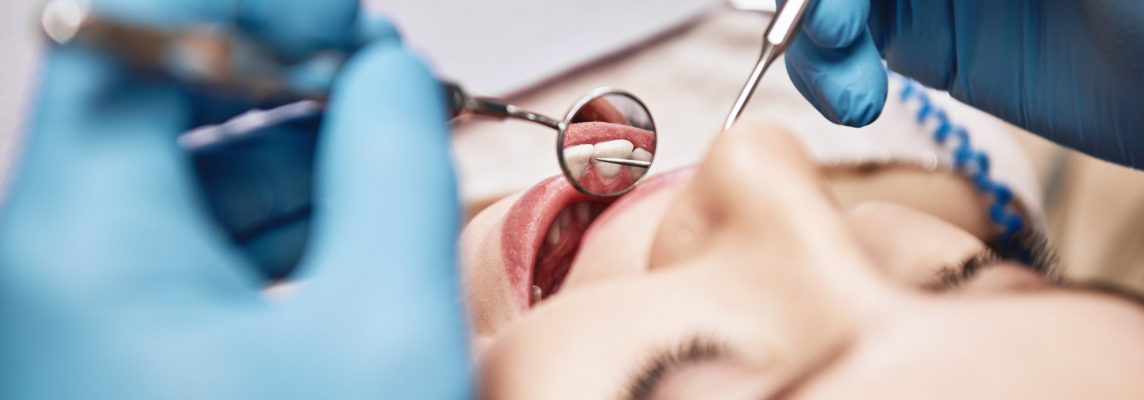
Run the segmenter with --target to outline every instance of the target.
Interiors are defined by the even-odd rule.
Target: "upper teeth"
[[[556,245],[560,243],[561,237],[560,233],[561,227],[559,220],[554,221],[546,235],[546,239],[548,243],[552,245]]]
[[[577,219],[581,225],[587,225],[592,218],[592,214],[591,205],[585,202],[581,202],[574,205],[574,211],[576,215]]]
[[[572,214],[571,210],[567,208],[561,212],[554,221],[546,235],[546,239],[550,245],[556,245],[560,243],[561,239],[560,231],[571,224]]]
[[[614,177],[625,167],[617,164],[596,161],[595,158],[618,158],[651,161],[653,154],[643,149],[636,149],[631,142],[621,139],[601,142],[594,144],[582,144],[568,147],[564,149],[564,160],[573,178],[579,181],[590,162],[598,173],[605,177]],[[637,167],[630,167],[629,173],[635,178],[642,176],[646,169]]]
[[[605,177],[612,177],[618,174],[623,166],[615,164],[602,162],[594,160],[594,158],[627,158],[631,156],[634,147],[632,143],[626,140],[613,140],[595,144],[593,154],[593,168]]]
[[[594,145],[590,144],[582,144],[580,145],[572,146],[564,149],[564,154],[565,162],[571,173],[574,179],[578,181],[587,167],[589,160],[592,157]]]
[[[631,153],[631,158],[635,160],[646,161],[652,161],[653,157],[653,154],[641,148],[637,148]],[[647,169],[645,168],[637,167],[629,167],[629,173],[633,179],[638,179],[643,176]]]

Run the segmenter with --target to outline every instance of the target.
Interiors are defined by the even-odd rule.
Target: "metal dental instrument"
[[[80,47],[107,53],[143,72],[164,74],[189,86],[243,97],[255,103],[287,104],[273,109],[251,111],[221,124],[196,129],[179,136],[179,144],[191,152],[217,146],[264,131],[267,127],[304,118],[317,116],[323,113],[331,81],[349,56],[338,51],[326,51],[308,59],[288,60],[257,41],[238,32],[207,25],[168,30],[128,23],[100,16],[78,0],[55,0],[47,5],[41,16],[42,30],[57,45]],[[618,196],[632,189],[648,170],[652,161],[615,157],[592,157],[588,160],[567,160],[565,156],[565,133],[570,125],[582,122],[618,122],[647,131],[650,136],[648,152],[654,152],[655,126],[647,107],[631,93],[604,87],[584,96],[571,107],[563,119],[557,119],[517,107],[497,98],[469,96],[457,83],[441,81],[448,104],[450,121],[465,115],[528,121],[557,130],[557,155],[563,174],[577,190],[590,196],[604,198]],[[617,165],[630,170],[631,182],[582,181],[584,169],[589,161]],[[330,82],[296,84],[291,79],[291,70],[298,67],[315,68],[328,72]],[[609,110],[606,117],[597,115],[600,109]],[[619,175],[601,173],[608,179]]]
[[[559,120],[514,106],[499,99],[487,97],[471,97],[455,83],[445,83],[454,117],[464,114],[503,119],[512,118],[531,122],[558,130],[556,147],[558,160],[566,179],[579,191],[594,197],[607,198],[619,196],[634,188],[636,183],[645,175],[652,164],[652,159],[643,160],[615,157],[590,157],[591,161],[627,167],[639,176],[630,182],[619,186],[611,186],[605,182],[587,180],[583,172],[587,165],[574,162],[568,150],[570,139],[567,135],[568,128],[576,123],[599,121],[617,123],[597,115],[602,110],[612,111],[612,118],[619,114],[628,126],[636,127],[650,135],[651,149],[644,149],[654,154],[654,148],[657,137],[655,125],[650,112],[644,103],[632,94],[612,88],[600,88],[580,98],[568,111],[563,119]]]
[[[617,158],[603,157],[596,157],[592,159],[600,162],[610,163],[620,165],[644,168],[648,168],[652,165],[650,161],[644,161],[638,160]]]
[[[724,131],[729,130],[739,118],[760,82],[763,75],[777,58],[783,54],[801,26],[802,17],[812,0],[785,0],[774,16],[764,34],[764,40],[760,56],[754,68],[745,83],[728,115],[723,127]]]

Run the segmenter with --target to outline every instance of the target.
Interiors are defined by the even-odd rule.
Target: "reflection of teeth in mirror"
[[[595,158],[627,158],[631,156],[634,145],[630,142],[626,140],[612,140],[594,144],[592,164],[595,170],[605,178],[610,178],[615,176],[619,173],[623,166],[615,164],[596,161]]]
[[[631,159],[642,161],[652,161],[653,154],[641,148],[636,148],[631,154]],[[629,167],[629,174],[634,179],[638,179],[646,173],[647,168],[635,167]]]
[[[572,146],[564,149],[564,159],[566,164],[574,179],[578,181],[584,172],[593,154],[594,146],[591,144],[582,144],[580,145]]]

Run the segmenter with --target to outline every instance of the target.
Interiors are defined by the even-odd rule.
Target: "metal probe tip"
[[[649,161],[635,160],[630,159],[616,158],[597,157],[592,159],[596,161],[627,166],[645,168],[649,168],[653,164]]]
[[[788,0],[782,4],[768,26],[764,34],[764,39],[759,58],[742,88],[723,125],[723,131],[731,129],[746,107],[759,84],[764,74],[778,57],[783,54],[799,29],[804,14],[811,0]]]

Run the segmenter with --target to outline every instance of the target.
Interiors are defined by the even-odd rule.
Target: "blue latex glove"
[[[196,174],[202,185],[206,202],[212,216],[216,218],[233,243],[251,260],[250,265],[258,275],[268,280],[277,280],[289,277],[295,270],[307,245],[311,224],[314,159],[315,146],[321,122],[317,117],[268,127],[241,140],[195,152],[193,156]]]
[[[306,279],[291,297],[269,302],[261,293],[262,281],[207,213],[190,158],[176,146],[174,137],[209,115],[228,117],[170,81],[138,76],[102,56],[65,48],[51,51],[21,158],[0,216],[0,399],[169,399],[352,398],[443,399],[468,397],[472,381],[455,265],[455,240],[460,217],[439,85],[427,68],[392,36],[392,28],[359,21],[357,1],[343,0],[106,0],[96,6],[136,21],[169,26],[193,20],[235,23],[291,52],[333,47],[354,50],[364,39],[389,36],[358,51],[335,86],[318,144],[313,232],[300,273]]]
[[[862,126],[876,119],[884,103],[886,87],[879,51],[892,69],[938,89],[948,90],[954,97],[1044,137],[1094,156],[1134,167],[1144,165],[1144,2],[1116,0],[1020,0],[1004,1],[970,0],[931,1],[921,0],[816,0],[803,25],[804,32],[788,51],[786,61],[796,88],[830,120],[852,126]]]

